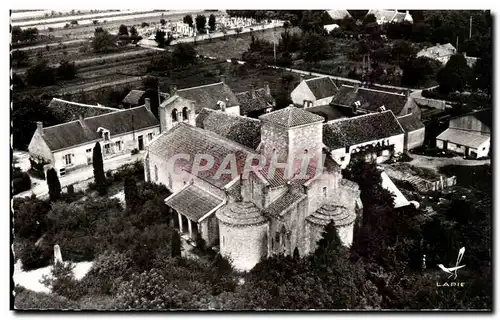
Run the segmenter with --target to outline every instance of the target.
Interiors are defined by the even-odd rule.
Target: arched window
[[[182,111],[182,114],[183,120],[187,120],[188,118],[188,108],[186,107],[184,107]]]
[[[178,121],[177,110],[178,109],[173,109],[172,112],[172,121]]]
[[[308,153],[308,149],[304,149],[304,154],[307,154]]]

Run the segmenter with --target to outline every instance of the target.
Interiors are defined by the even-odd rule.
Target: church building
[[[146,181],[165,184],[172,193],[165,201],[174,218],[182,237],[193,242],[199,237],[208,245],[219,250],[222,255],[229,258],[237,270],[250,270],[263,258],[279,253],[292,254],[296,248],[301,256],[313,252],[326,224],[333,220],[343,243],[348,247],[352,244],[354,228],[362,209],[358,184],[342,178],[340,164],[333,158],[323,142],[323,117],[293,106],[262,115],[256,120],[225,112],[226,106],[221,104],[220,110],[203,110],[195,120],[196,103],[183,97],[174,95],[160,107],[162,133],[148,145],[144,160]],[[297,159],[313,159],[304,165],[298,165]],[[236,168],[236,174],[228,174],[227,166]],[[238,130],[243,126],[253,130]]]

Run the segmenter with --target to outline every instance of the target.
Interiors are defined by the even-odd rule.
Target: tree
[[[492,93],[492,82],[493,78],[492,73],[493,68],[492,65],[492,56],[491,51],[487,52],[484,52],[478,60],[473,67],[473,77],[472,81],[474,88],[484,90],[488,93]]]
[[[69,62],[65,60],[61,61],[58,68],[57,69],[57,73],[59,77],[65,80],[70,80],[75,78],[76,72],[76,67],[74,62]]]
[[[195,63],[197,54],[195,49],[193,45],[188,43],[180,43],[176,45],[173,51],[172,56],[174,63],[174,65],[187,66]]]
[[[166,23],[166,20],[162,18],[161,20],[160,18],[160,23],[163,27]]]
[[[164,31],[157,29],[155,35],[155,40],[157,43],[159,48],[164,48],[165,46],[166,41],[165,37],[166,33]]]
[[[138,199],[138,193],[136,181],[133,177],[127,177],[124,182],[124,186],[125,200],[127,208],[133,208],[136,204]]]
[[[203,32],[204,31],[207,20],[205,16],[203,15],[197,15],[196,19],[196,28],[199,32]]]
[[[138,36],[138,32],[135,26],[132,26],[130,29],[130,35],[131,37],[135,37]]]
[[[36,86],[47,86],[55,84],[55,74],[54,69],[47,65],[47,61],[43,60],[27,70],[27,80],[28,84]]]
[[[97,27],[92,41],[92,45],[94,52],[99,53],[104,53],[109,52],[115,49],[116,47],[116,37],[110,34],[105,30],[100,27],[98,29]]]
[[[22,29],[18,26],[13,26],[11,30],[12,43],[17,43],[23,41],[23,33]]]
[[[191,27],[193,27],[193,19],[191,15],[187,15],[183,17],[183,23],[185,23],[189,25]]]
[[[52,168],[47,171],[47,181],[49,193],[50,200],[53,202],[58,200],[60,199],[61,191],[61,185],[56,172],[54,168]]]
[[[329,45],[325,37],[321,36],[320,34],[314,33],[308,33],[303,39],[301,43],[301,50],[305,61],[312,62],[316,62],[326,58],[328,54],[329,50]]]
[[[452,56],[443,69],[438,72],[437,80],[439,84],[439,90],[444,93],[448,93],[456,91],[463,91],[471,77],[471,71],[467,64],[465,57],[461,54],[457,54]]]
[[[93,166],[94,178],[94,182],[96,185],[99,194],[104,195],[106,192],[106,182],[103,165],[103,161],[101,149],[100,144],[99,142],[96,142],[95,146],[93,149]]]
[[[342,243],[337,231],[333,220],[326,225],[324,230],[319,241],[318,240],[316,251],[315,251],[313,260],[315,265],[322,264],[326,265],[332,263],[339,254],[342,247]]]
[[[216,24],[216,20],[215,15],[211,14],[209,17],[208,24],[210,28],[211,31],[215,31]]]
[[[171,249],[171,256],[174,257],[180,257],[181,255],[181,239],[179,233],[176,231],[175,230],[172,236]]]
[[[127,36],[129,35],[128,29],[126,25],[122,24],[119,28],[118,35],[122,35]]]
[[[18,67],[26,66],[28,63],[29,59],[25,51],[16,50],[12,52],[12,62]]]
[[[401,81],[403,85],[410,86],[416,86],[425,85],[431,81],[435,79],[438,71],[441,67],[441,63],[435,60],[425,57],[419,57],[417,58],[412,58],[409,60],[404,62],[401,66],[403,70],[403,75]]]
[[[23,29],[22,40],[25,41],[32,42],[38,39],[39,33],[37,28],[28,28],[24,30]]]

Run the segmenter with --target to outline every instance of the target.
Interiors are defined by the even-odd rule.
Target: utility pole
[[[459,52],[458,47],[458,39],[459,39],[457,35],[456,42],[456,52],[458,53]]]
[[[471,37],[472,23],[472,16],[470,16],[470,20],[469,33],[469,40]]]

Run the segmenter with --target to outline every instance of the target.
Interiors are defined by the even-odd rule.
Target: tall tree
[[[98,192],[102,195],[106,193],[106,186],[105,175],[104,171],[102,154],[100,144],[99,142],[96,142],[95,146],[93,149],[93,163],[94,181],[96,185]]]
[[[138,36],[138,32],[135,26],[132,26],[130,29],[130,36],[134,37],[137,36]]]
[[[166,43],[166,39],[165,38],[166,34],[164,31],[157,29],[155,35],[155,40],[157,43],[159,48],[164,48]]]
[[[467,63],[465,57],[461,54],[457,54],[452,56],[443,69],[438,72],[437,80],[439,84],[439,90],[444,93],[447,93],[455,91],[463,91],[467,85],[467,81],[471,79],[471,70]]]
[[[52,168],[47,171],[47,181],[50,201],[56,201],[60,199],[61,191],[61,185],[56,172],[54,168]]]
[[[116,38],[115,36],[108,33],[109,32],[105,30],[101,27],[99,27],[95,29],[94,37],[92,41],[92,45],[94,52],[100,53],[104,53],[112,51],[116,46]]]
[[[187,15],[183,17],[183,22],[187,24],[191,27],[193,27],[193,19],[191,15]]]
[[[197,15],[196,20],[196,29],[200,32],[202,32],[205,28],[205,27],[207,20],[205,16],[203,15]]]
[[[138,195],[138,191],[136,181],[134,177],[127,177],[124,182],[124,186],[125,200],[127,208],[133,208],[137,202]]]
[[[181,255],[181,241],[179,233],[176,231],[175,230],[172,236],[171,249],[171,256],[174,257],[180,257]]]
[[[216,19],[214,14],[211,14],[209,17],[208,24],[210,28],[211,31],[215,31],[216,23]]]
[[[128,36],[129,34],[128,29],[126,25],[122,24],[119,28],[118,35],[123,35]]]

